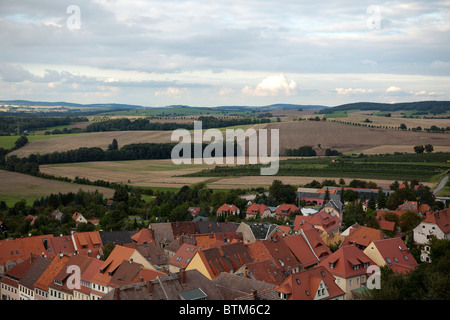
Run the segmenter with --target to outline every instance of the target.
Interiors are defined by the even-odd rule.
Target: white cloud
[[[358,94],[362,94],[373,93],[373,91],[372,89],[354,88],[336,88],[335,91],[336,91],[338,95],[345,95]]]
[[[386,92],[391,93],[397,92],[401,92],[402,90],[401,88],[394,86],[390,86],[387,90],[386,88]]]
[[[295,81],[292,80],[288,82],[287,78],[282,74],[276,76],[270,76],[264,79],[254,88],[246,86],[242,89],[242,92],[247,95],[258,96],[291,96],[296,94],[297,85]]]
[[[185,95],[189,93],[188,89],[186,88],[179,88],[173,87],[169,87],[165,90],[161,91],[156,91],[154,95],[157,96],[176,96]]]

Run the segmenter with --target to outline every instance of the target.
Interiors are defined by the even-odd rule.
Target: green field
[[[445,171],[450,169],[450,164],[445,161],[450,158],[450,153],[435,153],[433,154],[412,154],[382,155],[358,157],[336,157],[332,158],[324,157],[318,157],[310,158],[281,160],[279,170],[276,176],[302,176],[325,177],[364,179],[380,179],[406,181],[413,179],[417,179],[422,182],[432,182]],[[243,165],[245,166],[227,167],[217,167],[186,175],[192,177],[209,177],[232,176],[255,176],[260,175],[260,171],[261,165]]]
[[[74,133],[72,134],[67,134],[47,135],[42,134],[40,135],[28,135],[27,137],[29,142],[31,142],[39,140],[50,139],[60,137],[65,137],[79,135],[84,133]],[[0,136],[0,148],[9,149],[13,148],[15,145],[15,143],[19,137],[20,136]]]

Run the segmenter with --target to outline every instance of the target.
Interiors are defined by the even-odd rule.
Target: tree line
[[[88,121],[87,117],[26,117],[6,116],[2,116],[0,119],[0,136],[20,134],[25,131],[30,131],[48,128],[49,127],[68,125],[75,122],[79,122]]]
[[[149,131],[158,130],[163,130],[163,131],[180,129],[193,130],[195,125],[192,123],[170,123],[152,122],[148,119],[141,119],[131,120],[127,118],[121,118],[119,119],[114,119],[93,123],[87,126],[85,130],[87,132],[118,131],[149,130]],[[243,125],[266,123],[270,123],[270,119],[264,118],[238,118],[226,119],[209,116],[201,116],[196,120],[202,122],[202,128],[204,129]]]

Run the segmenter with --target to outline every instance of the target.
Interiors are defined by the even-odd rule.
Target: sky
[[[0,2],[0,100],[20,99],[40,101],[62,101],[80,103],[123,103],[154,107],[180,104],[203,107],[231,105],[267,105],[275,103],[306,104],[333,106],[346,103],[365,101],[386,103],[429,100],[450,100],[450,1],[377,1],[345,0],[341,1],[265,0],[149,0],[93,0],[20,0]]]

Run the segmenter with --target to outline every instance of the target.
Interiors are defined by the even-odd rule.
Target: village
[[[229,222],[211,221],[199,215],[200,208],[192,206],[188,209],[193,221],[150,223],[148,227],[132,231],[98,231],[80,232],[74,231],[69,235],[56,236],[52,234],[0,240],[0,295],[2,300],[270,300],[364,300],[368,290],[379,290],[380,268],[389,268],[393,273],[407,274],[423,263],[430,263],[430,239],[448,239],[450,232],[450,208],[431,212],[430,206],[413,201],[406,201],[395,210],[377,207],[376,218],[379,228],[356,224],[344,229],[343,224],[345,203],[341,202],[340,188],[298,188],[297,193],[298,202],[309,203],[308,208],[291,204],[283,204],[273,207],[254,202],[254,197],[247,196],[246,219],[241,222]],[[387,213],[399,216],[411,211],[421,217],[421,222],[412,230],[413,242],[391,221],[384,218]],[[217,218],[239,214],[239,208],[231,203],[224,203],[216,212]],[[293,224],[264,222],[261,218],[272,217],[282,222],[289,216],[294,217]],[[363,200],[367,195],[379,189],[353,188]],[[410,248],[412,244],[420,248],[420,261],[413,257]],[[75,212],[72,218],[77,224],[87,222],[81,213]],[[51,215],[55,219],[61,219],[61,212],[56,211]]]

